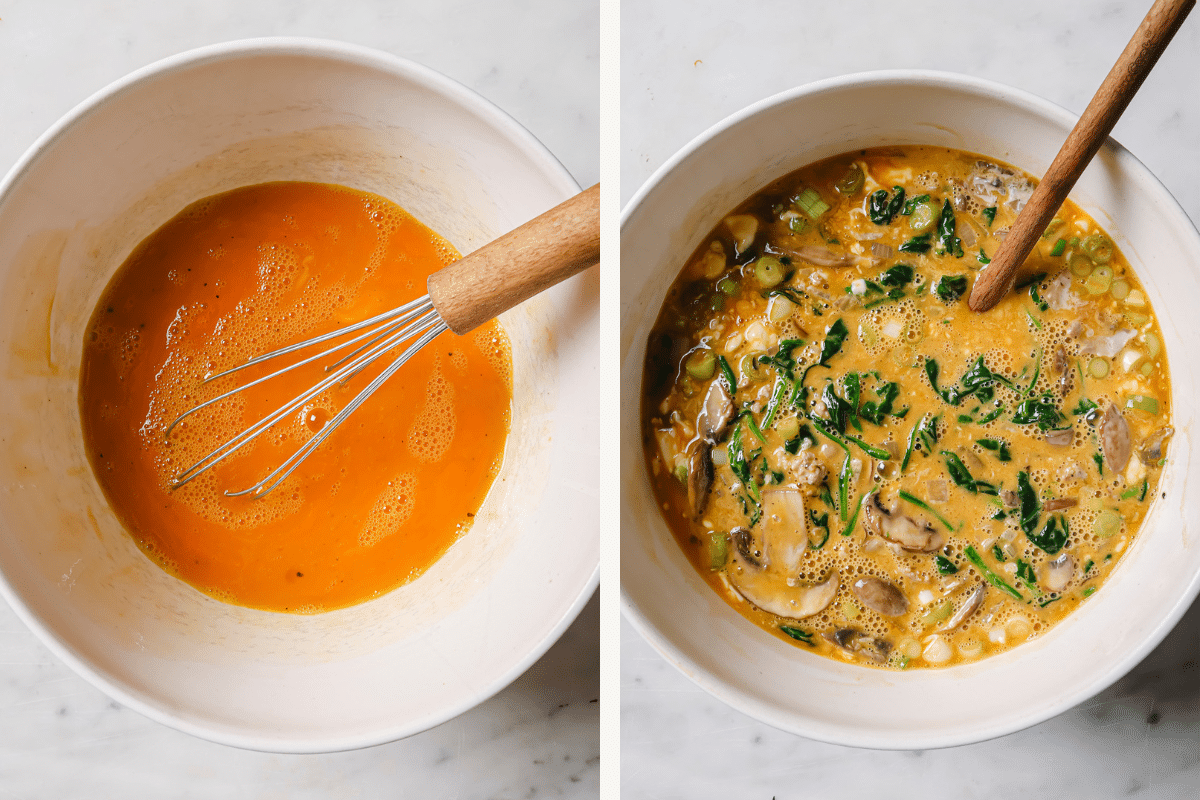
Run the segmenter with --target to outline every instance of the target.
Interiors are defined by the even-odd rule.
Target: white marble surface
[[[406,740],[362,751],[318,756],[282,756],[242,751],[194,739],[121,708],[58,662],[5,606],[0,603],[0,800],[87,798],[459,798],[596,797],[599,791],[599,603],[594,596],[574,625],[533,668],[493,699],[447,724]],[[599,9],[595,0],[438,0],[432,3],[403,0],[104,0],[18,0],[0,5],[0,171],[6,171],[35,139],[64,113],[109,82],[158,59],[201,45],[256,36],[292,35],[330,38],[365,45],[421,62],[469,86],[508,111],[547,145],[585,187],[599,177]]]
[[[954,798],[1195,798],[1200,790],[1200,610],[1197,603],[1164,643],[1126,678],[1087,703],[1034,728],[990,742],[942,751],[881,753],[818,743],[768,728],[711,698],[656,654],[626,621],[622,621],[621,666],[622,796],[628,800],[682,798],[859,798],[880,795],[894,800]],[[741,4],[671,0],[643,0],[622,5],[621,192],[624,203],[662,162],[703,130],[753,101],[813,80],[877,68],[923,68],[955,71],[1007,83],[1037,93],[1079,114],[1138,24],[1151,1],[1017,0],[1010,2],[794,2],[786,0]],[[1200,213],[1200,13],[1193,13],[1113,133],[1159,176],[1195,221]]]

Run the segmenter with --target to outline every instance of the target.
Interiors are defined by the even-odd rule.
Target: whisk
[[[176,489],[209,470],[331,386],[343,383],[405,342],[410,342],[381,373],[377,376],[288,459],[253,486],[237,492],[225,491],[226,496],[264,496],[285,480],[346,419],[415,354],[447,330],[462,335],[538,293],[599,262],[599,183],[428,277],[427,295],[365,320],[250,358],[246,363],[207,378],[208,383],[265,361],[352,336],[305,358],[191,408],[166,427],[165,438],[185,417],[235,394],[350,347],[356,348],[325,368],[328,376],[224,443],[177,476],[171,488]]]

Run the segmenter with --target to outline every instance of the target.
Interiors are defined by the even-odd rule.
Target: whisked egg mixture
[[[366,601],[418,577],[469,529],[501,465],[511,407],[511,358],[507,336],[494,320],[464,337],[441,335],[404,365],[278,488],[259,499],[223,495],[251,486],[303,445],[392,360],[386,356],[342,387],[334,386],[218,466],[178,489],[170,488],[176,476],[228,439],[322,379],[321,367],[301,368],[201,410],[164,435],[172,420],[196,405],[278,368],[275,361],[205,384],[204,379],[266,351],[373,316],[424,294],[426,276],[459,257],[450,244],[384,197],[333,185],[281,182],[246,187],[195,202],[140,244],[109,282],[88,325],[80,381],[80,411],[89,460],[111,506],[140,548],[163,568],[207,594],[233,604],[292,613],[317,613]]]

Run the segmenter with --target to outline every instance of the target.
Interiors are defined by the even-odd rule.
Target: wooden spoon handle
[[[1083,113],[987,267],[979,273],[968,301],[969,308],[977,312],[988,311],[1011,290],[1019,266],[1023,263],[1085,169],[1194,5],[1197,0],[1156,0],[1130,41]]]
[[[601,185],[597,184],[454,263],[429,276],[426,289],[434,307],[453,332],[464,334],[545,289],[598,263],[600,247],[599,200]]]

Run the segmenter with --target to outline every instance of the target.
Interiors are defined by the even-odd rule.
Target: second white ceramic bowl
[[[164,573],[138,550],[107,505],[84,455],[77,404],[77,380],[85,326],[108,279],[136,244],[192,201],[244,185],[285,179],[338,183],[389,197],[467,253],[579,191],[569,174],[531,134],[481,97],[425,67],[364,48],[311,40],[256,40],[209,47],[159,62],[118,82],[81,105],[41,138],[0,185],[0,560],[0,592],[59,657],[124,704],[184,731],[238,746],[296,753],[368,746],[425,730],[483,701],[517,677],[555,641],[591,595],[599,578],[598,443],[592,429],[597,395],[598,279],[595,269],[555,288],[501,317],[513,348],[514,400],[504,465],[471,530],[419,579],[366,604],[315,616],[276,614],[222,604]]]
[[[1184,613],[1200,589],[1200,504],[1190,470],[1200,385],[1196,298],[1200,296],[1200,235],[1176,202],[1140,162],[1112,140],[1101,150],[1071,196],[1115,238],[1146,287],[1161,323],[1171,370],[1174,436],[1160,490],[1141,532],[1113,576],[1078,611],[1037,640],[978,663],[940,670],[888,671],[858,667],[806,653],[749,624],[706,585],[685,558],[660,516],[643,463],[639,403],[646,338],[671,283],[701,238],[736,205],[773,180],[816,160],[860,148],[902,144],[940,145],[990,155],[1040,176],[1075,123],[1071,114],[1041,99],[1000,85],[951,74],[907,71],[855,75],[805,86],[753,105],[704,133],[662,167],[628,204],[621,222],[621,352],[621,564],[623,612],[663,656],[706,690],[749,715],[787,731],[830,742],[872,748],[917,749],[965,744],[1012,732],[1053,716],[1104,689],[1149,653]]]

